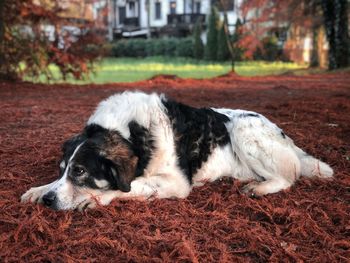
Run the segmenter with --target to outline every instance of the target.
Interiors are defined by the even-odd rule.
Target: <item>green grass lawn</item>
[[[182,78],[209,78],[221,75],[230,71],[231,66],[230,62],[220,63],[198,62],[192,59],[178,58],[154,57],[148,58],[106,58],[97,64],[95,72],[90,78],[83,81],[77,81],[73,79],[69,79],[65,82],[77,84],[94,83],[131,82],[148,79],[155,75],[166,74],[176,75]],[[293,63],[273,62],[262,62],[253,61],[249,62],[238,62],[236,65],[236,72],[241,75],[246,76],[256,76],[278,74],[288,71],[301,69],[305,67]],[[52,70],[56,80],[49,83],[62,83],[59,72],[56,68],[52,66]],[[26,78],[27,81],[42,82],[46,82],[45,77],[41,77],[37,80]]]

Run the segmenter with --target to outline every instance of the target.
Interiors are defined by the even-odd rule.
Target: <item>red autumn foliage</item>
[[[288,28],[292,25],[310,29],[321,25],[323,20],[318,0],[305,1],[295,0],[286,0],[282,1],[274,0],[244,0],[240,8],[241,13],[246,22],[243,27],[243,37],[238,45],[245,49],[245,56],[248,58],[252,58],[254,53],[257,48],[263,49],[261,41],[266,34],[278,28]]]
[[[0,262],[7,262],[222,262],[347,262],[350,257],[349,225],[350,149],[349,141],[350,123],[350,73],[335,74],[300,77],[290,75],[246,78],[231,74],[211,80],[186,80],[170,77],[157,77],[151,80],[130,84],[88,85],[84,86],[58,85],[53,86],[24,83],[0,83],[1,112],[0,119]],[[40,205],[24,204],[19,203],[19,198],[28,188],[50,182],[57,176],[61,145],[64,140],[79,132],[99,101],[114,93],[126,89],[136,89],[162,92],[180,101],[196,106],[206,106],[242,108],[261,112],[279,125],[301,147],[311,154],[329,163],[335,170],[334,180],[301,179],[291,189],[259,199],[252,199],[241,193],[242,183],[226,179],[194,189],[187,199],[157,200],[148,202],[115,200],[110,206],[84,212],[70,211],[53,211]]]
[[[64,11],[56,1],[50,1],[18,0],[12,1],[6,0],[0,2],[0,79],[19,79],[26,75],[35,78],[43,74],[49,79],[53,77],[49,65],[56,65],[59,69],[64,79],[70,75],[80,80],[92,70],[93,63],[101,54],[101,45],[103,37],[96,33],[94,21],[79,19],[73,20],[61,15]],[[78,36],[73,36],[73,33],[63,29],[66,26],[73,26],[76,30],[80,32]],[[45,31],[49,26],[52,33],[50,37],[46,35]]]

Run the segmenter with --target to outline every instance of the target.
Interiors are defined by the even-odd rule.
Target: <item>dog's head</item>
[[[42,201],[46,206],[59,210],[74,209],[83,205],[88,205],[93,198],[97,198],[106,191],[117,190],[124,192],[129,192],[131,187],[131,183],[135,176],[135,171],[138,158],[134,155],[129,142],[116,131],[107,130],[97,125],[90,125],[85,128],[82,134],[75,136],[64,143],[62,148],[63,156],[60,165],[60,179],[55,182],[47,193],[43,194]]]

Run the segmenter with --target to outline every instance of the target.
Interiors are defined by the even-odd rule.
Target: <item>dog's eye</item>
[[[73,172],[75,176],[81,176],[86,173],[85,169],[81,167],[74,167]]]
[[[64,160],[60,162],[62,163],[59,164],[59,166],[61,170],[65,169],[66,165],[65,161]]]

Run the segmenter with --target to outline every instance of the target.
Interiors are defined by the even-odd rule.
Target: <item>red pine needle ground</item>
[[[89,85],[85,86],[59,85],[50,86],[25,83],[12,84],[0,83],[0,104],[0,262],[90,262],[249,262],[349,262],[350,254],[350,73],[338,73],[303,77],[289,76],[246,78],[230,75],[210,80],[184,80],[166,76],[134,84]],[[239,108],[257,111],[265,115],[278,124],[301,147],[313,155],[329,163],[335,170],[335,180],[315,180],[301,179],[289,190],[257,199],[251,199],[240,193],[242,183],[226,179],[194,189],[188,198],[183,200],[156,200],[148,202],[114,200],[110,206],[84,212],[70,211],[53,211],[40,205],[24,204],[19,203],[20,196],[31,187],[47,183],[57,177],[61,143],[82,129],[86,120],[100,100],[125,89],[135,89],[162,92],[180,101],[196,106],[209,106]]]

